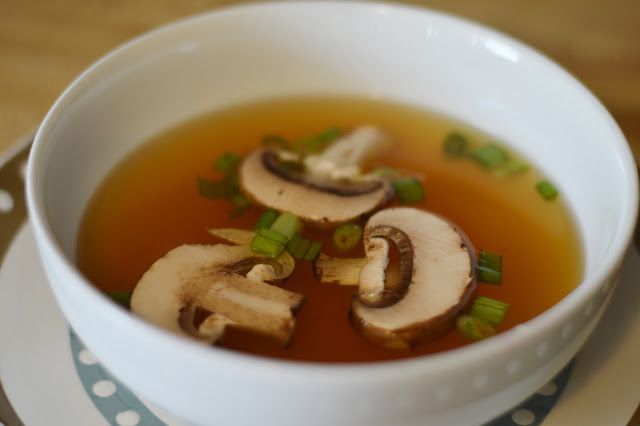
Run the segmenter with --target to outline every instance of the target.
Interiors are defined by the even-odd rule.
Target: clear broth
[[[78,265],[85,275],[103,291],[131,290],[153,262],[178,245],[188,243],[218,243],[206,232],[209,227],[252,228],[263,209],[254,207],[239,217],[229,217],[233,207],[229,201],[207,199],[198,194],[196,177],[218,178],[211,164],[224,151],[245,154],[256,148],[265,134],[280,134],[292,140],[315,134],[329,126],[347,129],[366,123],[378,125],[393,135],[397,147],[384,157],[384,164],[422,176],[427,196],[419,207],[433,211],[452,220],[468,235],[476,248],[501,253],[503,257],[503,285],[478,284],[478,294],[508,302],[511,306],[500,332],[538,315],[566,296],[581,280],[582,262],[579,238],[570,213],[560,196],[554,202],[545,201],[534,188],[541,175],[534,170],[508,178],[496,177],[469,160],[453,160],[442,153],[443,137],[452,130],[462,131],[472,140],[485,142],[492,139],[484,133],[439,115],[409,106],[373,100],[331,97],[307,97],[255,103],[210,113],[158,135],[123,161],[105,180],[88,205],[82,224],[78,244]],[[231,329],[219,343],[220,347],[276,358],[326,362],[358,362],[396,359],[435,353],[469,344],[454,330],[442,338],[409,351],[390,350],[370,343],[353,331],[347,317],[354,288],[322,284],[313,279],[310,262],[298,262],[294,274],[280,285],[287,289],[306,294],[306,303],[298,312],[295,335],[290,345],[284,348],[266,338]],[[325,253],[346,257],[359,255],[358,250],[346,254],[333,252],[328,239],[322,248]],[[311,231],[308,237],[326,239],[326,235]]]

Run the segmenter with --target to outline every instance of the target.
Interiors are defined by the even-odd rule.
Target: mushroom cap
[[[473,251],[465,236],[451,223],[432,213],[412,208],[391,208],[380,211],[371,217],[365,227],[365,240],[376,234],[382,228],[394,228],[410,238],[411,247],[404,256],[411,256],[411,280],[406,286],[397,288],[404,293],[395,303],[382,307],[373,307],[364,305],[358,296],[354,297],[350,316],[353,326],[366,337],[372,341],[392,348],[406,348],[435,338],[451,329],[458,314],[467,307],[476,288]],[[378,290],[383,291],[384,282],[378,280]],[[373,261],[381,265],[377,268],[386,268],[383,262]],[[372,291],[373,285],[368,287],[368,291]],[[360,286],[364,277],[362,272]]]
[[[392,187],[387,182],[380,180],[378,185],[370,186],[371,189],[359,194],[346,193],[340,194],[309,185],[303,181],[286,179],[279,174],[274,173],[265,166],[264,156],[270,151],[262,150],[256,150],[247,156],[240,166],[239,173],[240,184],[247,196],[255,202],[269,208],[291,212],[305,222],[328,226],[349,221],[375,209],[389,200],[392,193]]]

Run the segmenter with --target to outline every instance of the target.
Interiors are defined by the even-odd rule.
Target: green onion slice
[[[486,320],[469,315],[461,315],[456,320],[456,328],[465,339],[476,341],[492,336],[496,334],[496,329]]]
[[[281,254],[285,247],[284,243],[273,239],[261,234],[262,233],[257,233],[252,240],[251,244],[251,248],[253,252],[267,256],[271,258],[276,258]],[[259,231],[265,231],[264,229]]]
[[[331,127],[324,130],[315,136],[298,140],[293,147],[297,152],[304,154],[313,154],[321,152],[332,142],[342,134],[341,130],[335,127]]]
[[[282,244],[286,244],[289,240],[287,237],[279,232],[272,229],[271,229],[262,228],[257,230],[257,234],[275,241]]]
[[[531,167],[528,163],[521,159],[517,158],[510,158],[501,170],[501,174],[508,176],[512,176],[524,173],[528,171]]]
[[[467,152],[468,146],[468,142],[465,136],[460,133],[456,132],[451,132],[445,136],[443,144],[443,149],[446,154],[451,157],[456,158],[463,157]]]
[[[292,256],[297,259],[303,260],[308,250],[311,243],[310,241],[302,237],[296,233],[293,237],[289,242],[287,246],[287,249]]]
[[[114,291],[106,292],[107,295],[114,301],[124,307],[128,309],[130,301],[131,297],[133,291],[130,290],[126,291]]]
[[[306,260],[310,261],[315,259],[319,253],[322,245],[322,241],[314,241],[312,242],[311,242],[310,246],[305,255],[304,260]]]
[[[341,134],[341,130],[336,127],[330,127],[319,133],[316,137],[316,139],[320,141],[322,143],[326,143],[331,142],[338,138]]]
[[[499,285],[502,281],[502,255],[484,251],[480,251],[478,257],[478,264],[476,268],[476,272],[477,278],[480,282]]]
[[[393,168],[384,166],[386,167],[380,167],[373,170],[369,173],[372,175],[392,180],[397,179],[402,177],[401,173],[397,170]]]
[[[252,241],[251,247],[254,252],[274,258],[280,255],[296,234],[302,227],[302,223],[298,217],[288,212],[284,212],[277,216],[269,228],[257,228],[257,232]]]
[[[291,239],[294,235],[302,229],[302,223],[298,217],[291,213],[287,212],[284,212],[279,215],[271,226],[271,230],[273,230],[278,232],[286,237],[287,241]]]
[[[277,218],[279,214],[277,210],[271,209],[266,209],[262,214],[255,225],[254,229],[257,230],[264,228],[270,228],[273,224]]]
[[[402,179],[398,179],[393,182],[394,189],[400,203],[405,204],[415,203],[423,201],[425,197],[423,185],[416,178],[403,178]]]
[[[233,173],[236,169],[238,165],[242,158],[236,154],[229,152],[225,152],[219,157],[214,161],[214,168],[222,173],[226,175]]]
[[[318,241],[311,241],[302,237],[296,233],[287,245],[287,249],[291,255],[295,258],[299,260],[313,260],[318,254],[321,248],[322,242]]]
[[[509,307],[508,303],[482,296],[475,299],[471,306],[469,313],[471,316],[485,320],[494,326],[498,326],[503,321]]]
[[[477,148],[471,152],[471,158],[473,159],[482,166],[488,169],[494,169],[502,166],[508,161],[508,155],[505,150],[496,144],[490,143]]]
[[[230,197],[230,199],[236,208],[246,209],[247,208],[251,206],[250,202],[246,196],[241,192],[237,192]]]
[[[556,198],[558,194],[558,192],[554,185],[550,182],[546,180],[542,180],[536,184],[536,188],[540,195],[546,200],[550,201]]]
[[[362,236],[363,230],[361,226],[357,224],[344,224],[337,227],[334,231],[333,236],[333,240],[334,244],[338,250],[342,251],[346,251],[356,246],[360,240]]]

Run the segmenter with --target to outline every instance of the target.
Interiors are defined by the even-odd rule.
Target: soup
[[[259,102],[213,112],[157,135],[124,160],[102,183],[88,206],[80,228],[77,262],[84,274],[104,292],[125,297],[155,269],[168,252],[182,245],[233,247],[216,229],[242,229],[254,245],[256,224],[266,217],[260,194],[248,193],[246,174],[240,186],[235,180],[238,167],[246,167],[255,150],[284,152],[283,144],[315,152],[301,154],[305,159],[317,154],[317,144],[327,150],[342,140],[373,130],[385,136],[386,149],[364,159],[361,170],[374,177],[352,181],[342,175],[308,181],[308,168],[301,172],[296,158],[281,155],[274,160],[279,173],[286,173],[284,185],[300,185],[302,179],[317,191],[327,191],[322,185],[344,185],[338,189],[361,197],[388,188],[391,199],[380,199],[366,212],[349,217],[339,205],[329,207],[321,219],[298,218],[307,223],[283,243],[285,255],[293,247],[305,247],[297,256],[314,260],[297,260],[287,279],[265,281],[288,292],[272,295],[279,300],[299,295],[290,305],[295,323],[285,338],[273,338],[282,331],[253,330],[196,308],[187,319],[199,334],[206,327],[223,330],[214,343],[221,348],[276,358],[325,362],[356,362],[389,360],[423,355],[460,347],[488,334],[482,327],[488,322],[498,333],[535,317],[565,297],[581,280],[582,266],[579,238],[570,213],[551,182],[490,136],[451,119],[413,107],[385,101],[336,97],[302,97]],[[441,229],[461,251],[456,254],[460,267],[470,268],[471,277],[464,284],[455,313],[457,325],[430,331],[423,325],[418,337],[399,338],[400,332],[382,336],[363,319],[364,313],[387,308],[415,293],[415,276],[427,256],[418,257],[418,241],[429,240],[429,235],[411,236],[405,228],[399,240],[391,235],[374,235],[381,229],[394,229],[420,222],[420,228]],[[370,305],[357,281],[368,259],[372,265],[374,252],[385,252],[387,267]],[[234,270],[224,269],[225,274],[245,275],[255,263],[234,262]],[[471,315],[477,307],[505,317],[497,322]],[[267,242],[275,244],[269,227],[277,216],[290,209],[277,208],[265,232]],[[397,221],[397,226],[374,227],[368,222],[384,218]],[[410,247],[413,265],[402,264],[404,247]],[[290,208],[299,209],[312,202],[302,198]],[[338,278],[327,278],[327,266],[338,270]],[[413,270],[412,279],[391,278]],[[271,261],[270,274],[284,267]],[[344,258],[354,261],[343,273]],[[434,259],[424,269],[439,267]],[[261,164],[269,164],[263,152]],[[337,214],[336,222],[328,215]]]

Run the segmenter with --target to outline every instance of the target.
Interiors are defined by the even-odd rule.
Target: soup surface
[[[303,97],[250,104],[211,113],[159,134],[123,161],[105,180],[87,207],[78,242],[78,265],[89,279],[105,292],[131,290],[147,269],[170,250],[182,244],[211,244],[220,243],[206,231],[216,227],[252,229],[264,209],[254,206],[240,214],[233,214],[234,206],[228,200],[205,198],[198,193],[197,178],[219,178],[211,163],[226,151],[244,155],[260,146],[263,136],[276,134],[292,140],[315,134],[330,126],[349,130],[363,124],[374,124],[392,136],[395,146],[370,166],[385,165],[420,177],[426,193],[425,200],[412,206],[432,211],[449,219],[463,230],[476,248],[502,254],[503,263],[502,285],[479,284],[477,294],[509,303],[511,307],[498,330],[503,331],[538,315],[567,295],[581,279],[582,265],[578,234],[561,194],[552,201],[545,200],[535,189],[542,176],[534,169],[507,177],[492,172],[465,158],[452,158],[443,152],[443,139],[452,131],[462,132],[469,140],[479,144],[494,140],[490,136],[455,121],[412,107],[374,100],[345,98]],[[298,261],[291,277],[277,285],[306,295],[306,301],[297,314],[295,334],[287,348],[272,340],[244,331],[229,328],[217,346],[264,356],[309,361],[340,362],[389,360],[433,353],[470,344],[455,329],[435,341],[404,351],[389,349],[370,343],[354,331],[348,319],[354,287],[319,283],[313,276],[311,262]],[[306,238],[324,241],[321,252],[338,257],[357,257],[363,255],[361,244],[347,253],[336,251],[331,242],[331,233],[306,228]]]

